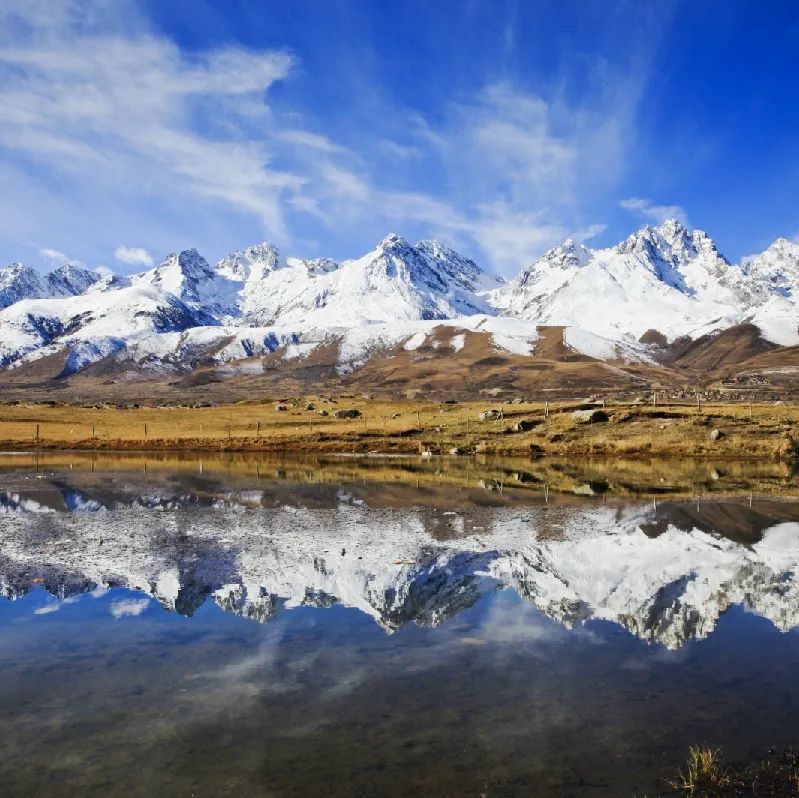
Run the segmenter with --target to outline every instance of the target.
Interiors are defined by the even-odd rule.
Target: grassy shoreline
[[[499,404],[482,401],[450,403],[310,396],[274,402],[255,401],[209,407],[76,405],[49,403],[19,403],[0,405],[0,448],[8,451],[51,450],[319,452],[402,454],[492,454],[512,456],[701,457],[795,461],[799,452],[799,406],[779,404],[709,404],[700,408],[687,404],[585,403],[576,402]],[[336,418],[336,412],[353,411],[354,418]],[[488,419],[480,419],[484,411],[493,411]]]

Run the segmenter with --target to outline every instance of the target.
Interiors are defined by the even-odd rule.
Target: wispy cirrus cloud
[[[679,205],[658,204],[647,199],[636,197],[632,197],[619,202],[619,207],[632,213],[638,216],[660,224],[670,219],[676,219],[685,225],[689,225],[688,215],[684,208]]]
[[[27,202],[27,215],[14,206],[0,214],[0,238],[38,240],[42,226],[65,232],[54,239],[73,248],[68,237],[103,236],[104,247],[94,262],[111,256],[128,266],[152,266],[153,252],[228,235],[229,222],[291,249],[319,241],[347,242],[394,232],[440,236],[502,273],[511,273],[566,236],[585,240],[602,231],[604,220],[582,210],[584,198],[600,186],[612,185],[621,172],[645,69],[630,70],[631,77],[611,74],[605,64],[589,72],[593,90],[580,98],[553,84],[534,90],[508,77],[444,99],[435,114],[401,106],[369,107],[370,124],[356,127],[357,136],[330,130],[307,109],[287,109],[272,102],[277,85],[287,86],[303,67],[299,54],[282,49],[248,49],[228,43],[212,49],[188,52],[148,23],[138,3],[97,0],[9,0],[0,7],[0,102],[5,110],[0,132],[0,177],[19,186],[15,205]],[[118,246],[133,230],[144,247]]]
[[[134,23],[131,31],[122,22],[137,15],[134,8],[123,3],[49,3],[8,1],[0,10],[0,26],[6,32],[0,39],[0,99],[6,120],[0,128],[0,148],[62,175],[64,180],[94,185],[94,197],[127,193],[153,195],[169,192],[203,200],[220,201],[258,217],[264,226],[279,234],[285,231],[282,196],[299,188],[305,181],[301,177],[271,165],[268,144],[251,130],[270,115],[263,98],[270,86],[290,74],[295,57],[282,51],[251,51],[229,47],[189,58],[173,42]],[[53,6],[55,11],[51,18],[45,11]]]

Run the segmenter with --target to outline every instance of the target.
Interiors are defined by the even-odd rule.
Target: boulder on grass
[[[718,429],[714,429],[710,432],[710,436],[711,441],[717,441],[723,437],[724,437],[724,433]]]
[[[334,413],[335,418],[342,419],[353,419],[361,417],[361,413],[359,410],[352,408],[348,409],[344,409],[336,410]]]
[[[503,416],[502,411],[495,409],[490,409],[484,411],[479,414],[479,419],[482,421],[491,421],[500,420]]]
[[[528,431],[532,429],[536,426],[536,422],[528,419],[519,419],[513,426],[513,432],[524,432]]]
[[[573,418],[580,423],[599,423],[609,421],[609,416],[603,409],[596,409],[577,410],[573,412]]]
[[[284,404],[280,403],[274,406],[274,410],[282,412],[287,411],[288,407]]]

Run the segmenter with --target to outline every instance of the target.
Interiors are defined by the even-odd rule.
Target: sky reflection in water
[[[137,476],[79,471],[38,475],[10,471],[4,479],[5,512],[0,519],[0,584],[9,601],[0,601],[0,783],[4,795],[221,795],[239,790],[262,795],[657,795],[690,744],[704,740],[742,758],[757,755],[772,745],[794,744],[798,717],[794,672],[799,650],[795,572],[799,554],[799,505],[770,498],[659,502],[627,498],[546,504],[369,504],[348,486],[329,484],[312,491],[294,481],[265,485],[247,485],[249,506],[241,501],[243,487],[216,475],[216,489],[186,490],[174,472]],[[72,512],[52,511],[47,496],[82,495]]]

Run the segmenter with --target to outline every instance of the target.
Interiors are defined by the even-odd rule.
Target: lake
[[[666,782],[697,742],[721,747],[734,759],[747,760],[798,742],[799,731],[799,484],[790,468],[775,463],[499,460],[491,459],[74,453],[0,454],[0,790],[3,796],[221,796],[651,796],[672,794]]]

